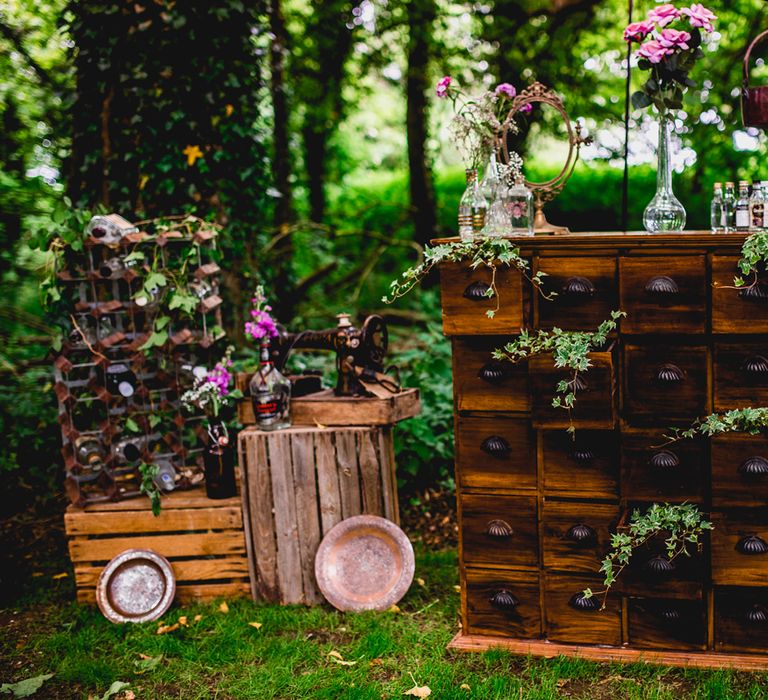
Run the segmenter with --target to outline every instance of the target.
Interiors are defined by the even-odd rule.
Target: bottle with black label
[[[756,181],[752,186],[752,193],[749,204],[750,208],[750,225],[753,232],[764,230],[765,212],[765,195],[761,183]]]
[[[746,181],[739,181],[739,195],[734,207],[735,211],[735,223],[736,231],[741,232],[747,232],[751,229],[751,224],[749,200],[749,183]]]
[[[290,417],[289,413],[291,388],[290,383],[275,367],[271,357],[269,340],[266,338],[261,341],[260,364],[250,383],[250,388],[255,417],[257,426],[263,430],[275,430],[290,427]]]

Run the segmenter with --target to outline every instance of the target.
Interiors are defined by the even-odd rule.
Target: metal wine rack
[[[61,425],[66,491],[71,501],[77,505],[139,496],[141,479],[139,465],[143,462],[161,464],[165,490],[190,488],[202,482],[202,451],[206,441],[205,417],[181,410],[180,395],[193,384],[195,367],[210,366],[214,343],[222,334],[215,229],[194,232],[168,231],[155,235],[140,230],[120,236],[118,240],[88,236],[81,252],[66,249],[56,274],[68,303],[71,332],[54,362],[55,392],[59,403],[58,418]],[[168,309],[161,298],[186,284],[185,293],[199,298],[192,312]],[[140,348],[152,335],[158,316],[168,316],[166,343],[147,351]],[[169,287],[148,295],[144,293],[145,281],[152,272],[164,273]]]

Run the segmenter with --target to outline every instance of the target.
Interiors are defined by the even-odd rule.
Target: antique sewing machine
[[[336,396],[368,396],[382,389],[390,394],[400,392],[399,383],[384,375],[384,360],[388,344],[388,331],[384,319],[377,315],[368,316],[360,329],[352,325],[350,314],[339,313],[337,327],[316,331],[304,331],[297,333],[282,332],[272,343],[273,358],[276,366],[282,370],[291,352],[295,350],[321,350],[336,352],[337,383],[334,392]],[[294,376],[293,380],[295,387],[302,379]],[[321,387],[315,376],[317,391]],[[305,380],[306,384],[312,385],[310,380]]]

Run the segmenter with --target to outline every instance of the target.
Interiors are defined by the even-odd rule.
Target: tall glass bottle
[[[751,226],[749,200],[749,183],[746,181],[739,181],[739,195],[734,206],[735,226],[736,231],[741,232],[748,232]]]
[[[765,193],[760,182],[753,182],[752,189],[752,194],[749,201],[750,221],[750,228],[752,232],[763,231],[765,226]]]
[[[723,228],[724,232],[733,232],[735,229],[735,205],[736,201],[735,190],[735,186],[733,182],[726,182],[723,200]]]
[[[263,430],[275,430],[290,427],[290,400],[291,386],[289,381],[275,367],[271,356],[269,338],[264,338],[261,343],[260,354],[260,365],[249,384],[257,427]]]
[[[662,113],[659,118],[659,133],[657,153],[658,158],[657,171],[657,185],[656,194],[644,211],[643,220],[646,231],[650,232],[673,231],[680,231],[684,229],[686,221],[686,211],[674,194],[672,186],[671,130],[673,122],[668,113]]]
[[[711,203],[711,233],[717,233],[723,230],[723,223],[724,219],[723,214],[723,201],[722,184],[718,182],[714,184],[713,197]]]
[[[475,234],[480,232],[485,224],[485,219],[488,205],[481,193],[476,169],[467,169],[465,173],[467,186],[460,200],[458,217],[459,235],[462,240],[472,240]]]

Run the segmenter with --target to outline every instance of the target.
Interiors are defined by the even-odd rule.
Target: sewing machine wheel
[[[377,370],[381,372],[388,346],[388,332],[386,323],[382,317],[377,315],[371,315],[365,321],[362,329],[363,339],[362,346],[367,348],[370,361],[378,366]]]

